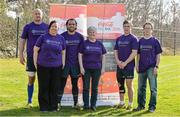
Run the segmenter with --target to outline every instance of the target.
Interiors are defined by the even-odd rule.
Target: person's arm
[[[38,53],[40,48],[36,46],[34,46],[34,51],[33,55],[34,65],[37,70],[37,63]]]
[[[103,54],[102,57],[102,65],[101,74],[104,74],[105,70],[105,54]]]
[[[161,54],[160,53],[156,55],[156,64],[154,68],[154,74],[156,75],[157,74],[157,70],[160,62],[160,58]]]
[[[114,54],[116,63],[120,68],[120,64],[123,62],[119,60],[118,55],[118,51],[116,50],[114,50]]]
[[[19,54],[20,62],[23,66],[25,62],[24,53],[24,48],[26,43],[26,39],[20,39],[19,50]]]
[[[132,50],[131,54],[130,55],[126,61],[121,63],[121,66],[123,70],[124,68],[124,67],[134,59],[137,54],[137,50]]]
[[[62,59],[63,69],[65,67],[65,63],[66,55],[66,50],[63,50],[62,53]]]
[[[136,59],[136,65],[135,63],[137,74],[139,71],[139,59],[140,55],[138,53]]]
[[[79,52],[78,57],[80,67],[80,71],[83,76],[85,72],[84,70],[82,58],[83,55],[80,53]]]

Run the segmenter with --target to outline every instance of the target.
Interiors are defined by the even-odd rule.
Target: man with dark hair
[[[139,41],[139,47],[138,51],[136,69],[138,73],[138,107],[133,111],[138,111],[143,110],[145,109],[146,97],[146,88],[147,84],[146,83],[148,79],[149,81],[150,91],[151,91],[150,95],[149,108],[149,112],[154,112],[156,108],[157,98],[157,78],[158,68],[160,61],[160,56],[162,52],[162,49],[160,44],[157,38],[152,36],[153,31],[153,27],[152,23],[148,22],[146,22],[143,26],[143,31],[144,35]]]
[[[80,73],[80,71],[78,59],[78,53],[80,44],[84,41],[84,38],[80,33],[76,32],[77,27],[77,23],[75,19],[68,19],[66,23],[67,31],[61,34],[65,39],[66,43],[66,54],[65,65],[62,78],[61,81],[61,85],[59,93],[59,102],[58,106],[60,110],[61,102],[61,101],[64,91],[64,87],[65,87],[68,76],[70,75],[71,79],[72,89],[73,98],[74,102],[74,108],[75,108],[79,109],[78,98],[78,91],[79,93],[78,86],[78,80]]]
[[[118,107],[116,108],[125,108],[124,96],[125,92],[125,86],[124,84],[126,80],[126,84],[128,91],[128,93],[129,103],[126,109],[128,110],[132,110],[133,97],[134,91],[133,85],[134,71],[135,63],[135,59],[134,59],[137,54],[138,45],[137,38],[133,35],[131,33],[131,24],[128,22],[130,21],[125,20],[123,23],[124,34],[117,38],[116,43],[114,49],[115,58],[117,65],[117,79],[119,86],[120,100],[120,104],[116,106]]]

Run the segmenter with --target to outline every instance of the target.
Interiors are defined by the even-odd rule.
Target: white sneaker
[[[61,103],[58,103],[57,111],[60,111],[61,107]]]
[[[74,106],[72,107],[78,110],[83,110],[83,109],[78,103]]]
[[[32,103],[28,103],[25,108],[28,108],[26,109],[31,108],[33,107],[33,104]]]

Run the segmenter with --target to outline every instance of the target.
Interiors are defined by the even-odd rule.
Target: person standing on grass
[[[39,90],[38,91],[38,98],[40,109],[40,111],[44,112],[49,111],[57,111],[57,106],[58,106],[57,102],[58,96],[58,88],[60,84],[59,82],[62,74],[62,70],[65,64],[65,42],[64,37],[58,34],[57,35],[58,29],[58,25],[56,21],[51,21],[49,25],[48,32],[48,33],[39,37],[34,47],[34,64],[37,69],[38,81]]]
[[[64,71],[63,69],[63,74],[61,80],[60,90],[58,96],[59,94],[58,104],[59,102],[58,107],[60,110],[61,106],[61,101],[64,91],[64,90],[68,76],[70,75],[71,79],[72,89],[73,98],[74,102],[74,108],[79,109],[80,109],[80,107],[78,103],[78,91],[79,93],[78,85],[78,81],[80,73],[80,69],[78,59],[78,53],[80,44],[84,41],[84,38],[80,33],[76,32],[77,27],[77,23],[75,19],[68,19],[66,23],[66,25],[67,31],[61,34],[65,39],[66,43],[66,57]]]
[[[146,84],[147,78],[149,81],[151,95],[150,93],[149,111],[151,112],[154,112],[156,108],[157,98],[157,73],[159,66],[158,68],[160,61],[160,54],[162,53],[162,49],[159,42],[156,38],[152,36],[153,29],[153,25],[149,22],[146,22],[143,26],[144,37],[142,37],[139,41],[139,47],[138,51],[137,60],[136,69],[138,73],[138,107],[133,111],[139,111],[145,109],[146,95]]]
[[[39,36],[40,36],[46,33],[48,29],[48,25],[43,22],[42,21],[42,17],[43,15],[41,10],[39,9],[35,9],[32,14],[33,14],[33,22],[30,23],[25,25],[22,33],[20,42],[19,53],[20,62],[23,66],[25,64],[24,51],[25,46],[26,44],[27,51],[27,60],[26,69],[28,76],[29,81],[28,82],[27,89],[28,95],[27,108],[31,108],[32,106],[32,100],[34,88],[35,74],[36,70],[33,61],[33,48]],[[27,42],[27,46],[26,43],[26,41]]]
[[[137,38],[133,35],[131,33],[131,25],[129,21],[125,20],[123,23],[124,34],[121,36],[117,38],[116,43],[114,49],[115,58],[117,65],[117,71],[116,76],[117,74],[117,79],[119,86],[120,100],[120,104],[116,106],[116,108],[126,108],[127,110],[132,110],[133,98],[134,92],[133,83],[134,73],[135,61],[135,57],[137,54],[138,47],[138,43]],[[128,103],[127,109],[125,106],[124,98],[125,90],[125,85],[124,87],[125,82],[126,80],[126,83],[128,91],[129,105]]]
[[[90,83],[91,85],[91,93],[90,106],[93,111],[96,111],[96,104],[98,92],[98,86],[100,77],[105,71],[105,57],[106,51],[103,45],[100,41],[96,40],[97,30],[95,27],[90,26],[87,30],[88,37],[87,40],[82,43],[80,47],[79,56],[79,61],[81,74],[83,75],[83,95],[84,109],[89,109],[89,93]]]

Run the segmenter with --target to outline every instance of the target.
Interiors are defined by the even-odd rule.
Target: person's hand
[[[62,68],[63,70],[65,66],[65,65],[63,63]]]
[[[101,74],[102,76],[105,72],[105,69],[101,69]]]
[[[37,71],[37,64],[35,62],[34,65]]]
[[[118,61],[117,64],[120,69],[121,67],[121,65],[122,61]]]
[[[85,71],[83,67],[81,67],[80,70],[81,74],[84,75]]]
[[[125,62],[121,62],[120,67],[122,69],[124,69],[126,67],[127,63]]]
[[[104,77],[100,77],[100,83],[98,84],[103,84],[104,83],[103,78]]]
[[[139,66],[134,67],[136,68],[136,71],[138,74],[139,70]]]
[[[25,63],[24,55],[22,54],[20,54],[19,59],[20,62],[23,66]]]
[[[155,66],[153,71],[154,75],[157,75],[157,68]]]

